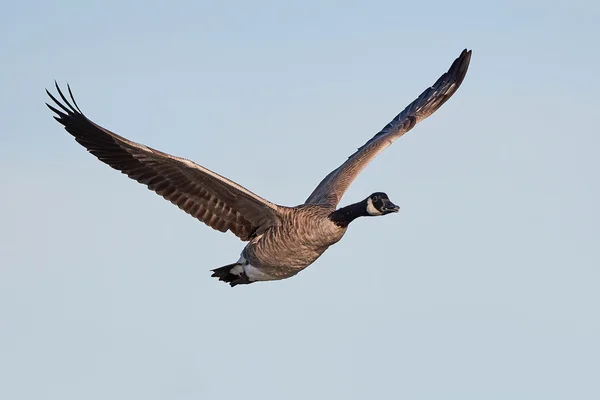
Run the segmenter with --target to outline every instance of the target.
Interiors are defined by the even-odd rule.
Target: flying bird
[[[55,81],[56,88],[62,102],[46,90],[55,105],[45,104],[56,114],[55,118],[75,140],[101,161],[132,178],[212,228],[222,232],[229,231],[247,243],[236,262],[213,270],[212,276],[233,286],[261,281],[279,280],[291,277],[310,265],[330,247],[342,238],[351,222],[359,217],[388,215],[399,211],[399,207],[393,203],[385,193],[377,192],[356,203],[336,208],[348,187],[373,158],[416,125],[439,109],[457,90],[466,76],[472,52],[465,49],[445,73],[378,133],[369,140],[336,169],[328,174],[301,205],[290,207],[275,204],[257,195],[238,184],[206,168],[186,159],[174,156],[129,140],[94,123],[81,112],[68,85],[69,101]]]

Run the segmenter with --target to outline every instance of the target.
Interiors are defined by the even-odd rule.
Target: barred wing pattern
[[[50,92],[46,91],[57,107],[47,104],[51,110],[57,114],[54,118],[83,146],[101,161],[129,176],[171,202],[187,213],[213,228],[222,232],[229,230],[241,239],[246,241],[263,232],[270,227],[279,224],[278,206],[260,197],[232,181],[188,160],[170,155],[126,139],[94,123],[82,113],[74,99],[70,87],[67,86],[72,104],[67,99],[56,83],[56,89],[63,102],[58,101]]]

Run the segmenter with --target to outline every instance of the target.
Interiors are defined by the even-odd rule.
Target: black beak
[[[386,213],[397,212],[399,211],[400,207],[394,204],[388,199],[384,200],[383,199],[383,204],[382,211]]]

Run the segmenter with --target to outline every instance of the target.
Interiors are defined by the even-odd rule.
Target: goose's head
[[[387,195],[381,192],[377,192],[372,194],[366,199],[339,209],[331,213],[329,217],[334,223],[343,228],[345,228],[354,220],[359,217],[368,216],[379,216],[397,212],[399,211],[399,207],[391,202]]]
[[[375,192],[369,196],[366,200],[366,212],[371,216],[378,216],[398,212],[400,207],[391,202],[389,198],[386,193],[380,192]]]

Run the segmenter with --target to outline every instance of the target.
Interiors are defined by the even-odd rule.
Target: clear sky
[[[114,400],[147,399],[600,399],[600,212],[598,119],[600,10],[598,1],[433,1],[426,2],[280,1],[181,2],[123,1],[83,2],[8,1],[0,15],[1,61],[0,66],[0,168],[3,174],[0,201],[0,399]],[[92,157],[52,119],[44,89],[69,81],[82,110],[94,121],[133,140],[193,160],[232,179],[275,203],[299,205],[324,175],[336,167],[446,71],[464,47],[474,50],[469,72],[458,93],[435,114],[381,154],[352,185],[341,204],[362,200],[373,191],[384,191],[402,208],[398,215],[357,220],[342,241],[306,270],[289,280],[232,288],[210,277],[209,270],[235,261],[244,244],[231,234],[219,234]]]

